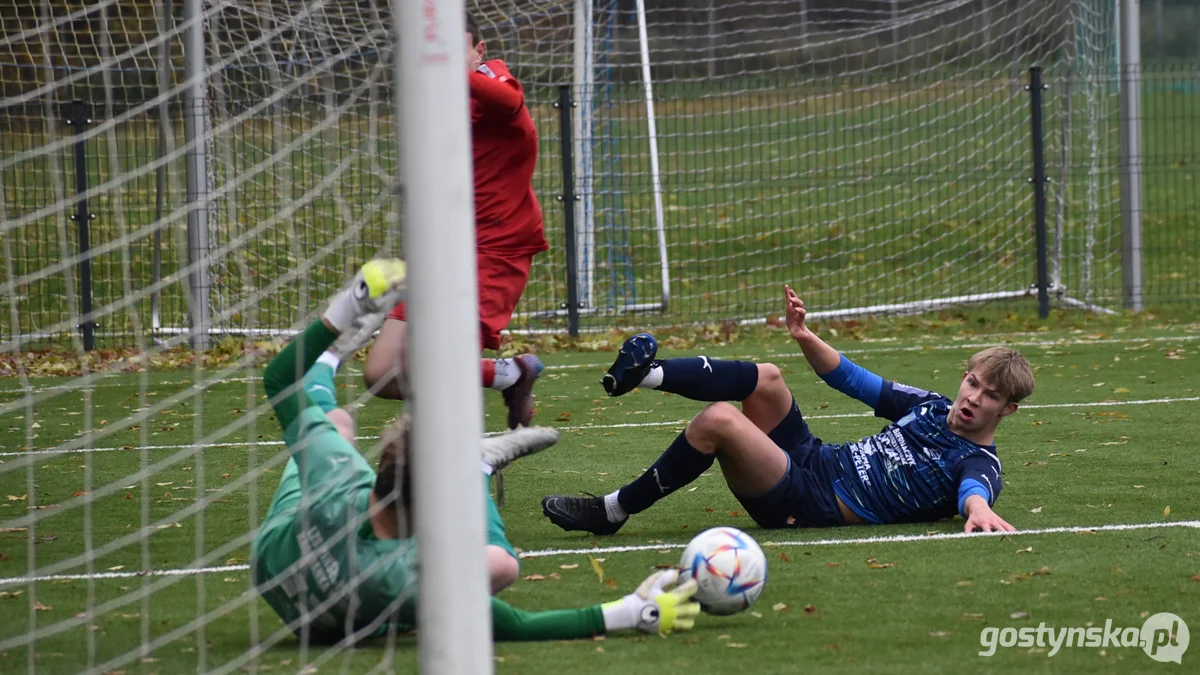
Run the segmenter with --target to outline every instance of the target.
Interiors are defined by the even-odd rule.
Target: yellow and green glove
[[[696,581],[691,578],[672,589],[666,590],[679,580],[679,570],[672,569],[657,572],[643,581],[634,593],[628,595],[620,600],[603,604],[602,608],[606,632],[635,629],[648,633],[668,634],[674,630],[687,630],[693,627],[695,618],[701,611],[699,603],[690,601],[698,587]]]

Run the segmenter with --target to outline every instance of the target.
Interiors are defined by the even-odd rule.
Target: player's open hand
[[[785,283],[785,297],[786,301],[785,312],[786,324],[792,337],[797,340],[805,339],[814,336],[805,324],[806,310],[803,302],[793,289]]]
[[[971,510],[963,530],[968,533],[977,531],[982,532],[1012,532],[1016,529],[999,516],[989,508],[977,508]]]

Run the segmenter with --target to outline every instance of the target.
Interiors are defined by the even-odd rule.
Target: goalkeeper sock
[[[627,514],[635,514],[647,509],[661,498],[692,482],[711,467],[715,459],[715,454],[705,454],[694,448],[686,438],[686,432],[681,432],[679,435],[653,465],[632,482],[619,490],[617,498],[619,504]]]
[[[659,362],[643,380],[642,385],[686,397],[692,400],[711,402],[718,401],[743,401],[754,392],[758,382],[757,364],[745,361],[725,361],[701,356],[697,357],[667,359]],[[660,379],[659,383],[652,382],[655,377]],[[660,369],[662,374],[657,375],[655,371]]]
[[[500,359],[481,359],[482,382],[484,387],[502,391],[514,385],[520,377],[521,372],[514,358],[502,358]]]

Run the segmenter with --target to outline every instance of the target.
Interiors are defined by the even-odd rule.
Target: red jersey
[[[538,154],[538,137],[530,114],[525,105],[523,88],[501,60],[490,60],[469,75],[477,246],[478,252],[531,255],[549,248],[544,236],[542,212],[531,184]]]

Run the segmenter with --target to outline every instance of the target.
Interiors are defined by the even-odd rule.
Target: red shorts
[[[483,349],[498,349],[501,344],[501,331],[506,328],[523,293],[529,277],[533,255],[501,255],[485,254],[477,257],[481,345]],[[406,320],[406,303],[399,303],[388,315],[388,319]]]

